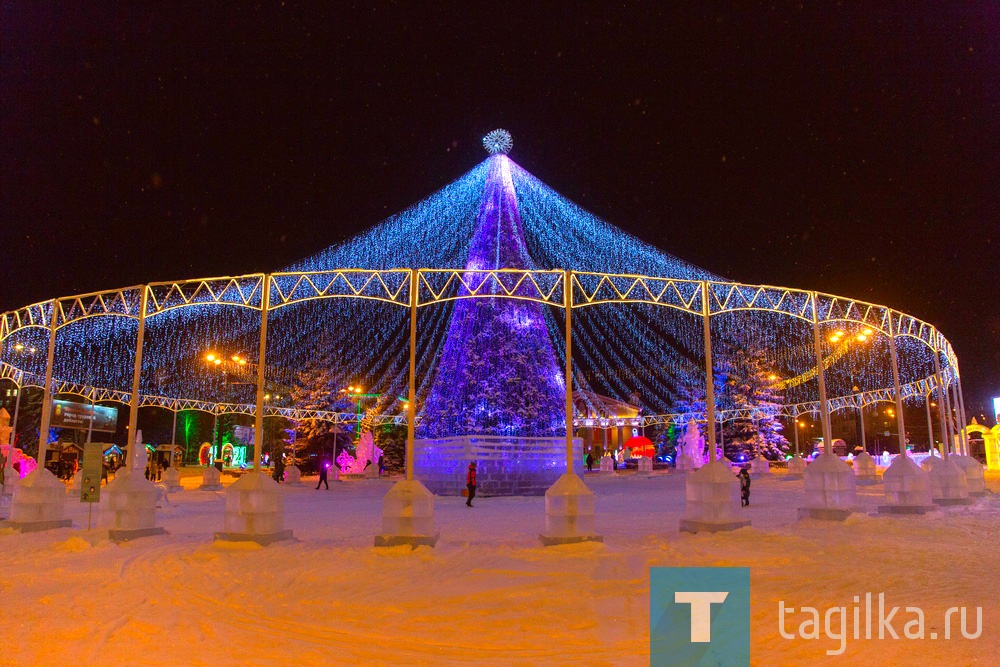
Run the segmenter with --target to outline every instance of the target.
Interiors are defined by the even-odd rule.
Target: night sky
[[[513,160],[586,209],[671,253],[733,280],[814,289],[890,305],[934,324],[953,342],[962,366],[967,406],[978,414],[1000,390],[1000,309],[998,303],[1000,8],[992,3],[872,3],[814,8],[648,3],[582,11],[595,3],[525,4],[343,6],[312,11],[274,4],[210,10],[201,4],[32,3],[0,4],[0,311],[50,298],[147,282],[275,270],[368,227],[436,191],[485,159],[481,135],[500,126],[514,134]]]

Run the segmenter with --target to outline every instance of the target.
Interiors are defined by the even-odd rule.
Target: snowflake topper
[[[503,129],[497,129],[490,132],[483,137],[483,144],[488,153],[492,155],[500,153],[506,154],[511,150],[513,143],[511,134],[507,131]]]

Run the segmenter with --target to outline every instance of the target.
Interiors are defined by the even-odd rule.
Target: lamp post
[[[246,357],[239,354],[233,354],[227,359],[220,353],[210,351],[205,354],[204,359],[209,368],[215,368],[223,373],[223,387],[230,385],[240,385],[257,386],[252,382],[230,382],[230,375],[247,368],[249,363]],[[219,412],[217,408],[214,412],[213,437],[213,460],[223,461],[223,444],[220,437],[218,425],[219,417]]]
[[[795,456],[797,459],[800,455],[799,436],[799,431],[803,426],[802,422],[796,418],[795,421]]]
[[[253,470],[259,473],[263,451],[263,412],[264,404],[273,400],[280,400],[282,395],[267,391],[268,383],[272,388],[284,386],[272,380],[269,384],[264,376],[263,347],[262,342],[260,362],[256,363],[252,362],[244,355],[237,353],[228,356],[214,351],[205,352],[204,359],[209,368],[219,369],[223,374],[223,384],[233,386],[246,386],[254,388],[256,396],[255,400],[256,406],[255,412],[253,454]],[[218,411],[216,411],[216,436],[217,430]],[[218,443],[221,457],[222,442]],[[239,378],[232,382],[231,377]],[[217,444],[213,440],[213,447]]]
[[[842,345],[845,353],[856,343],[866,344],[870,338],[874,334],[874,330],[870,328],[864,328],[860,332],[849,334],[843,330],[837,330],[829,337],[830,343]],[[863,406],[859,402],[857,409],[859,421],[861,446],[864,451],[867,451],[863,410]],[[861,391],[859,387],[853,384],[854,378],[854,370],[852,366],[850,373],[852,384],[852,391],[857,392]],[[831,451],[833,449],[831,441]]]

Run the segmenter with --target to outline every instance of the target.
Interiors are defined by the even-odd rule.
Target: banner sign
[[[51,426],[55,428],[67,428],[87,430],[91,427],[91,421],[93,421],[92,431],[116,432],[118,408],[59,400],[54,400],[51,421]]]
[[[233,427],[233,434],[241,443],[249,445],[254,444],[255,432],[255,427],[251,426],[245,426],[237,425]]]

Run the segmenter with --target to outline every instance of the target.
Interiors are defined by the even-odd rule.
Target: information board
[[[104,443],[88,442],[84,446],[81,480],[81,502],[91,503],[99,501],[102,477]]]

